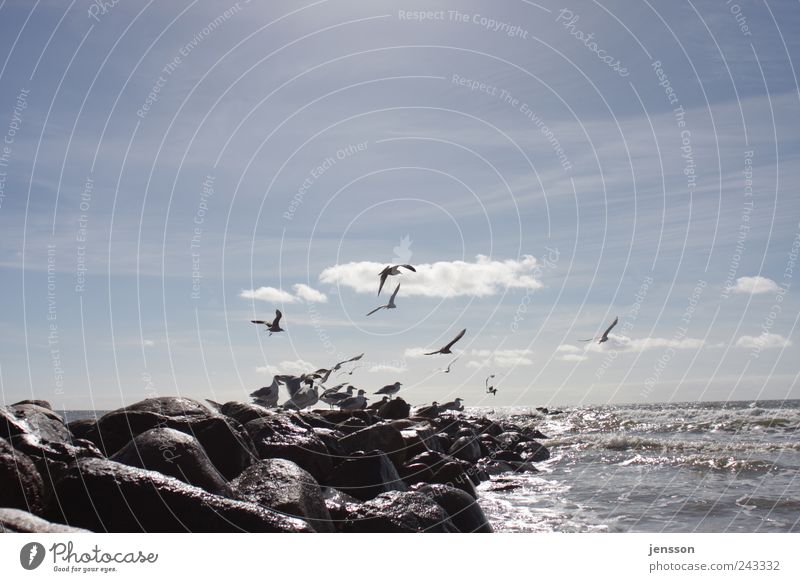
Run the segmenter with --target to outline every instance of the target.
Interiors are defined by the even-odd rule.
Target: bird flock
[[[391,400],[401,389],[402,383],[398,381],[380,388],[373,394],[381,395],[382,399],[368,406],[368,397],[365,390],[357,388],[346,382],[327,388],[325,384],[334,372],[339,372],[345,365],[359,361],[365,355],[363,353],[338,363],[330,368],[324,368],[297,376],[285,374],[275,375],[270,385],[258,389],[250,394],[254,403],[269,408],[279,406],[280,392],[280,386],[284,385],[289,397],[280,406],[286,409],[299,410],[315,405],[320,401],[341,410],[353,410],[369,408],[376,410]],[[435,401],[428,405],[417,408],[416,414],[420,416],[433,417],[445,411],[463,411],[463,398],[441,404]],[[416,268],[409,264],[388,265],[378,273],[379,277],[378,297],[389,277],[401,275],[401,268],[416,273]],[[279,326],[283,315],[280,309],[276,309],[273,321],[256,319],[250,320],[253,324],[264,325],[269,335],[285,331]],[[427,356],[452,354],[452,347],[466,335],[466,328],[460,331],[452,340],[437,350],[423,353]],[[365,315],[370,316],[383,309],[397,309],[395,301],[401,286],[399,282],[391,295],[387,304],[377,307]],[[583,343],[596,340],[600,344],[608,341],[610,332],[618,322],[616,318],[599,338],[580,339]],[[494,397],[497,393],[497,388],[489,382],[497,376],[491,373],[485,380],[485,393]],[[444,373],[450,373],[453,365],[460,358],[456,357],[445,368],[438,370]],[[352,376],[355,370],[364,366],[355,365],[348,371],[343,371],[339,374]]]

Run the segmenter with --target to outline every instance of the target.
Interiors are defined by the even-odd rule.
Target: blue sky
[[[362,367],[342,378],[370,392],[399,379],[413,404],[460,397],[475,406],[797,398],[798,245],[800,240],[798,38],[800,11],[794,2],[569,3],[541,2],[208,2],[26,2],[5,0],[0,5],[0,273],[4,302],[0,323],[0,388],[3,402],[44,397],[60,408],[110,408],[162,393],[220,400],[243,399],[277,372],[299,373],[365,352]],[[440,372],[453,358],[418,356],[422,348],[436,349],[467,327],[450,374]],[[410,261],[419,270],[390,279],[381,298],[376,296],[380,265]],[[268,336],[247,320],[270,317],[282,308],[286,333]],[[577,342],[600,334],[617,315],[621,321],[605,345]],[[398,309],[364,315],[387,300],[399,281]],[[494,373],[497,397],[484,394],[484,379]]]

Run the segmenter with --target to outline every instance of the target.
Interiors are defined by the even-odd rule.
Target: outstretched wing
[[[399,282],[396,288],[392,294],[389,301],[389,304],[393,304],[398,292],[400,287],[400,283]]]
[[[403,265],[399,265],[413,272],[416,272],[416,269],[411,265],[405,264]]]
[[[588,339],[579,339],[576,341],[585,342],[590,342],[594,340],[594,338],[590,338]]]
[[[445,351],[448,350],[465,335],[466,329],[467,328],[463,329],[459,332],[459,333],[453,340],[443,347],[441,351]]]
[[[379,286],[378,295],[380,295],[382,288],[383,287],[391,269],[391,267],[387,265],[380,273],[380,282]]]
[[[258,324],[267,324],[267,322],[263,320],[251,320],[250,319],[251,323]]]
[[[608,335],[611,330],[617,325],[618,321],[618,317],[615,318],[615,319],[608,328],[604,332],[602,337],[607,338]]]
[[[276,316],[273,322],[272,323],[273,326],[278,326],[281,319],[283,315],[281,311],[278,309],[276,309]]]
[[[382,309],[386,308],[386,306],[380,306],[366,314],[369,316]]]

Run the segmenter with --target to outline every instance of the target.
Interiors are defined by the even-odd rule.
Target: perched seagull
[[[393,384],[385,386],[373,394],[378,394],[389,395],[390,399],[392,395],[396,394],[401,389],[401,383],[398,381]]]
[[[613,328],[617,325],[618,321],[618,316],[615,319],[598,340],[597,344],[601,344],[609,340],[608,335]],[[577,341],[588,342],[594,341],[594,337],[589,339],[582,339]]]
[[[392,294],[387,304],[376,308],[368,313],[367,312],[367,317],[382,309],[396,309],[395,299],[400,287],[399,282],[397,286]]]
[[[459,333],[453,340],[438,350],[428,353],[423,354],[425,355],[446,354],[450,354],[452,353],[450,349],[453,345],[463,337],[467,329],[462,329]]]
[[[416,273],[416,269],[412,266],[407,264],[403,264],[401,265],[391,265],[386,267],[379,273],[380,277],[380,282],[378,294],[379,296],[384,285],[386,280],[390,276],[400,275],[401,273],[399,269],[402,267]]]
[[[432,419],[437,417],[441,409],[440,405],[434,400],[431,405],[427,406],[422,406],[415,410],[414,415],[418,416]]]
[[[390,400],[389,397],[384,395],[382,399],[379,401],[369,405],[366,409],[373,410],[377,410],[386,403]]]
[[[270,336],[274,333],[280,332],[284,331],[279,324],[282,317],[282,312],[278,309],[276,309],[276,315],[275,319],[271,322],[263,320],[251,320],[251,323],[258,324],[262,324],[266,326]]]
[[[357,395],[358,396],[351,397],[338,403],[340,410],[352,410],[361,409],[366,406],[367,399],[365,396],[366,392],[362,389],[359,389]]]
[[[440,410],[464,411],[463,403],[463,398],[456,398],[454,401],[448,402],[444,404],[440,405]]]
[[[279,384],[278,377],[275,376],[271,385],[259,389],[250,394],[255,403],[267,407],[273,407],[277,406],[279,395]]]
[[[297,377],[289,375],[276,376],[276,378],[285,385],[289,393],[290,399],[282,404],[283,408],[287,408],[300,410],[313,405],[319,401],[318,389],[313,385],[313,381],[309,381],[305,376]]]
[[[341,402],[353,396],[354,387],[352,385],[347,388],[345,392],[339,392],[338,390],[341,386],[328,389],[320,396],[320,400],[328,404],[331,408],[335,405],[337,405]]]

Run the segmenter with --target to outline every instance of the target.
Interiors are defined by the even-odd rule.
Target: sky
[[[331,378],[373,392],[386,384],[402,381],[401,395],[414,405],[463,397],[467,406],[529,406],[798,398],[800,204],[798,200],[800,8],[794,1],[605,2],[273,1],[1,1],[0,6],[0,265],[0,400],[7,404],[26,398],[48,399],[58,409],[110,409],[161,394],[238,401],[279,373],[300,374],[364,353],[353,373]],[[378,297],[379,270],[389,264],[411,264],[418,270],[391,277]],[[269,335],[250,319],[270,319],[281,309],[285,332]],[[466,328],[452,355],[423,356]],[[398,283],[397,308],[365,315],[386,302]],[[604,344],[579,340],[599,337],[616,317],[619,321]]]

